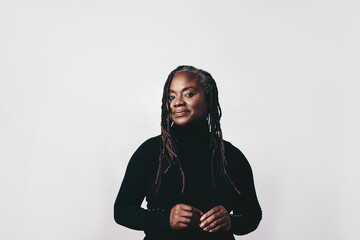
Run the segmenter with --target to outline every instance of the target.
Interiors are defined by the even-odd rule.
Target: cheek
[[[193,107],[198,113],[199,114],[204,115],[202,114],[206,114],[207,110],[207,105],[205,100],[204,102],[201,98],[199,101],[198,99],[195,103],[194,101]]]

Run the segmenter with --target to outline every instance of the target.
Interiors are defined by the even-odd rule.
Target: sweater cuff
[[[231,226],[230,231],[233,232],[237,232],[235,231],[238,226],[237,225],[239,224],[237,224],[243,217],[242,215],[238,214],[229,214],[230,216],[231,222]]]
[[[171,229],[170,224],[170,210],[155,208],[157,209],[146,209],[149,213],[155,217],[156,221],[153,222],[154,226],[154,228],[163,229]]]

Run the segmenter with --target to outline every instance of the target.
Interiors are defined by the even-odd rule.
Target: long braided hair
[[[191,66],[183,65],[173,70],[169,75],[164,85],[161,110],[162,108],[161,121],[161,138],[159,162],[157,174],[155,183],[157,187],[156,190],[158,192],[161,183],[162,175],[167,173],[171,166],[178,165],[182,176],[182,193],[184,192],[185,184],[185,177],[183,169],[182,169],[174,139],[171,134],[170,129],[173,123],[171,119],[171,111],[169,101],[169,94],[171,82],[175,74],[181,72],[186,72],[194,74],[197,76],[197,83],[204,89],[208,108],[208,113],[207,120],[209,128],[210,136],[211,164],[211,170],[213,187],[216,188],[215,181],[217,177],[224,176],[227,182],[231,184],[236,192],[240,195],[240,192],[230,178],[227,171],[227,161],[225,157],[225,152],[223,139],[220,124],[220,120],[222,113],[218,99],[218,90],[214,79],[208,72]],[[218,161],[217,164],[218,167],[215,175],[214,171],[214,161]]]

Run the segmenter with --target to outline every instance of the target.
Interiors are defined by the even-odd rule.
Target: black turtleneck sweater
[[[209,152],[210,137],[206,122],[190,126],[173,126],[171,130],[179,153],[179,160],[185,175],[185,188],[182,194],[182,178],[178,165],[173,165],[162,178],[158,193],[156,193],[155,181],[158,167],[158,162],[160,151],[160,136],[153,137],[144,142],[136,151],[130,159],[120,190],[117,196],[114,208],[114,216],[117,223],[133,229],[145,231],[145,240],[176,239],[213,239],[221,240],[234,239],[233,234],[240,235],[246,234],[256,229],[262,217],[262,213],[256,196],[251,167],[242,152],[228,142],[224,140],[225,154],[228,164],[227,169],[230,177],[241,193],[240,195],[235,191],[232,185],[227,183],[224,177],[217,178],[215,182],[215,189],[213,183],[210,150]],[[199,209],[204,213],[216,206],[221,205],[227,209],[230,214],[231,220],[231,230],[226,232],[220,231],[213,233],[204,232],[200,229],[184,230],[172,230],[169,222],[171,208],[178,203],[182,203],[193,206]],[[146,197],[147,209],[140,208],[144,197]],[[214,163],[214,174],[218,166]]]

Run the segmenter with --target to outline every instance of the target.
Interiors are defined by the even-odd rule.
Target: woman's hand
[[[176,205],[172,207],[170,215],[170,225],[172,229],[177,230],[183,229],[186,228],[193,228],[198,227],[200,222],[200,218],[203,214],[200,210],[194,207],[188,205],[182,204],[176,204]]]
[[[200,223],[201,221],[200,227],[205,231],[212,232],[216,232],[220,230],[227,231],[229,231],[231,227],[231,221],[230,216],[227,210],[222,206],[216,206],[203,215],[200,219]]]

